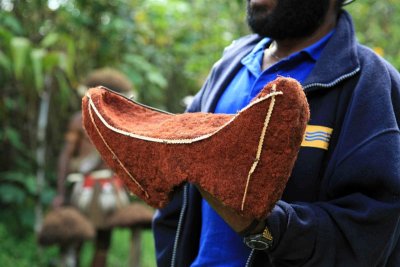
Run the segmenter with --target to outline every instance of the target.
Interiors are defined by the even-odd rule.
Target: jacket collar
[[[242,66],[241,63],[242,58],[249,54],[257,43],[261,40],[260,36],[254,34],[237,40],[225,49],[223,58],[219,61],[215,63],[213,70],[214,70],[209,78],[213,83],[211,87],[203,94],[203,98],[207,101],[201,101],[201,110],[205,112],[213,112],[219,99],[221,95],[225,89]],[[221,68],[216,66],[223,66]]]
[[[360,68],[360,64],[357,52],[357,43],[351,16],[344,10],[340,15],[335,32],[327,44],[322,53],[313,70],[303,85],[305,91],[311,91],[319,87],[329,88],[335,85],[347,78],[352,76],[359,72]]]
[[[329,88],[334,86],[340,82],[358,73],[360,69],[360,64],[357,53],[357,47],[358,43],[356,41],[353,24],[350,16],[345,10],[340,15],[336,29],[321,54],[319,59],[310,75],[302,85],[306,93],[321,88]],[[249,54],[257,43],[263,38],[258,35],[254,34],[238,40],[230,46],[226,48],[223,58],[214,65],[225,66],[221,68],[215,67],[209,78],[212,82],[212,86],[213,90],[210,89],[205,92],[202,98],[206,100],[201,102],[201,110],[205,112],[213,112],[220,96],[234,76],[242,66],[241,62],[242,58]]]

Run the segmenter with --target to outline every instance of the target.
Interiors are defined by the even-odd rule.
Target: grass
[[[14,235],[7,229],[6,224],[0,223],[0,267],[44,267],[57,266],[58,258],[58,248],[54,246],[41,248],[37,245],[36,238],[33,232],[19,236]],[[112,241],[107,267],[121,267],[128,266],[129,251],[130,235],[130,231],[126,229],[114,229],[112,236]],[[156,267],[153,236],[151,230],[146,230],[142,232],[142,246],[141,267]],[[83,248],[81,256],[81,267],[90,266],[91,258],[93,251],[93,247],[92,242],[87,242]]]
[[[107,262],[109,267],[115,267],[128,266],[129,252],[131,233],[128,229],[114,229],[112,236],[112,242]],[[142,238],[141,242],[142,246],[141,267],[152,267],[156,266],[153,236],[151,230],[146,230],[142,232]],[[90,266],[91,258],[93,252],[93,248],[92,243],[88,243],[84,245],[81,258],[82,266]]]

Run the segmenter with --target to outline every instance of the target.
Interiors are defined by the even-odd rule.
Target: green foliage
[[[25,267],[54,266],[59,266],[59,249],[57,246],[43,247],[38,247],[36,237],[32,232],[28,232],[21,236],[17,236],[8,229],[6,225],[0,223],[0,248],[0,265],[3,267],[14,267],[12,266]],[[127,229],[114,229],[112,236],[112,241],[107,262],[107,266],[112,267],[128,266],[130,239],[131,232]],[[141,266],[146,267],[156,267],[153,236],[151,231],[146,230],[141,233],[142,241],[142,247]],[[83,246],[80,259],[81,261],[81,266],[90,266],[93,253],[93,242],[88,241]]]
[[[356,32],[360,42],[375,50],[379,54],[383,56],[399,70],[400,68],[400,49],[397,47],[400,42],[400,18],[398,15],[400,11],[400,2],[396,0],[384,0],[380,1],[368,0],[359,0],[350,5],[346,8],[353,16],[356,27]]]
[[[138,36],[135,53],[144,56],[148,62],[157,68],[168,82],[163,86],[159,87],[164,90],[156,93],[150,90],[141,90],[139,95],[144,102],[151,103],[151,99],[161,101],[159,107],[167,109],[173,112],[182,112],[184,107],[179,103],[184,96],[197,92],[205,79],[212,64],[220,57],[224,47],[228,45],[236,38],[244,32],[243,28],[244,16],[233,19],[231,14],[237,14],[239,10],[243,10],[243,3],[228,1],[213,1],[209,0],[197,1],[189,1],[173,0],[167,1],[149,0],[135,9],[134,18]]]
[[[243,17],[233,20],[231,14],[236,14],[242,8],[238,2],[224,1],[188,1],[178,0],[160,1],[156,0],[142,1],[105,0],[99,1],[74,0],[66,1],[49,1],[45,0],[29,1],[1,1],[0,18],[0,80],[2,96],[0,100],[1,138],[0,177],[3,189],[13,193],[0,197],[0,201],[18,210],[21,200],[32,209],[36,200],[42,199],[37,192],[30,192],[25,184],[32,183],[40,166],[36,153],[44,147],[46,154],[46,176],[45,189],[38,192],[54,192],[54,175],[57,163],[57,157],[63,142],[63,137],[70,114],[80,108],[80,100],[75,90],[91,69],[103,67],[113,67],[122,71],[132,80],[138,92],[139,100],[150,105],[176,112],[182,112],[184,108],[180,99],[189,94],[194,94],[200,87],[214,61],[219,57],[224,46],[229,44],[242,28]],[[46,96],[50,96],[50,103],[44,144],[38,133],[40,108]],[[25,177],[16,185],[8,179],[9,175]],[[45,201],[49,201],[49,197],[44,197]]]
[[[2,210],[0,221],[7,222],[8,231],[17,237],[27,235],[33,227],[35,217],[34,210],[39,205],[48,206],[54,196],[57,161],[70,115],[81,107],[76,89],[89,71],[102,67],[113,67],[126,73],[134,84],[140,101],[150,105],[176,112],[183,112],[182,97],[198,91],[212,64],[220,55],[224,46],[228,45],[242,27],[242,17],[233,21],[231,14],[236,14],[240,7],[239,1],[194,1],[172,0],[165,1],[113,0],[100,0],[96,1],[78,0],[57,1],[53,0],[16,0],[0,1],[0,122],[0,206]],[[48,114],[40,112],[48,96],[50,101]],[[45,171],[45,182],[42,186],[36,176]],[[45,151],[44,167],[38,156]]]
[[[51,199],[53,190],[46,190],[43,195],[38,195],[36,184],[36,173],[38,169],[35,153],[39,146],[44,146],[39,141],[37,133],[38,125],[39,108],[44,93],[51,94],[51,92],[56,94],[62,84],[58,81],[74,78],[74,74],[69,70],[74,69],[62,60],[69,51],[64,48],[64,44],[72,43],[69,36],[61,36],[51,32],[40,34],[43,22],[35,14],[32,18],[26,16],[27,8],[32,8],[45,17],[48,11],[41,9],[41,5],[24,6],[15,4],[13,12],[0,11],[0,70],[3,74],[0,78],[2,97],[0,101],[0,118],[2,125],[0,129],[1,144],[0,169],[0,205],[7,207],[8,211],[2,213],[1,218],[7,218],[12,226],[20,230],[32,228],[34,220],[33,207],[43,201],[47,204]],[[58,105],[56,96],[52,106],[65,109],[54,114],[67,116],[67,105]],[[49,142],[47,146],[49,163],[54,164],[53,147],[54,143]],[[58,136],[54,141],[59,142],[62,137],[57,131]],[[55,171],[48,166],[48,174]],[[49,189],[49,184],[45,184],[46,188]],[[50,127],[49,135],[53,131]]]
[[[112,233],[112,239],[108,257],[107,262],[107,266],[112,267],[129,266],[129,254],[131,238],[131,231],[128,229],[115,229]],[[142,267],[152,267],[156,266],[155,251],[154,246],[153,233],[149,230],[145,230],[141,232],[141,249],[142,253],[140,262]],[[83,245],[81,260],[81,266],[90,266],[94,249],[93,247],[93,243],[88,242]]]
[[[58,253],[58,248],[54,247],[41,251],[37,246],[36,237],[31,233],[24,234],[23,236],[16,236],[7,228],[5,224],[0,223],[0,252],[0,265],[6,267],[11,267],[16,266],[20,267],[51,266],[43,264],[56,258]]]

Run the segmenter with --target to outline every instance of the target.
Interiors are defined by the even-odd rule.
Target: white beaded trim
[[[122,130],[110,125],[103,117],[98,110],[95,105],[89,93],[86,94],[89,100],[89,108],[91,107],[95,112],[97,116],[101,121],[104,125],[104,126],[113,131],[122,135],[127,136],[138,139],[153,142],[171,144],[188,144],[200,141],[209,138],[217,133],[223,128],[229,124],[234,121],[237,116],[249,108],[258,103],[266,100],[273,96],[280,95],[284,94],[280,91],[275,91],[277,92],[272,92],[261,98],[253,102],[244,108],[238,113],[230,120],[219,128],[219,129],[211,133],[188,139],[167,139],[155,138],[147,136],[140,135]]]

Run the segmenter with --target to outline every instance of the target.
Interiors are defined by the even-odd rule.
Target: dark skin
[[[303,38],[274,40],[270,49],[265,49],[262,65],[262,69],[263,71],[280,60],[277,58],[284,58],[309,46],[319,40],[332,30],[333,30],[337,22],[337,11],[335,7],[337,0],[330,0],[329,9],[322,23],[314,33]],[[240,232],[247,228],[253,221],[253,219],[244,217],[223,205],[224,204],[199,187],[198,188],[202,196],[210,205],[224,220],[235,232]],[[261,5],[265,5],[269,10],[273,10],[278,0],[249,0],[250,5],[256,4]],[[264,225],[263,223],[259,223],[260,224],[251,231],[254,233],[262,232]]]

